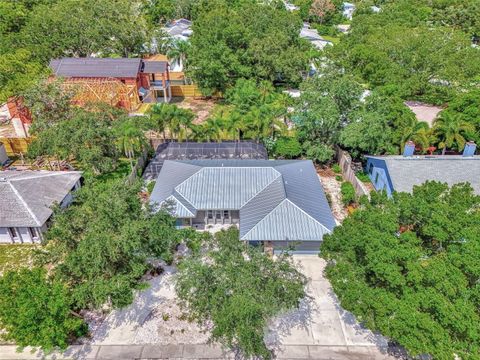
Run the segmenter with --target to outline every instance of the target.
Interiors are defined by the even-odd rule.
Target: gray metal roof
[[[136,78],[140,71],[142,60],[139,58],[63,58],[51,60],[49,65],[55,75],[65,77],[102,77],[125,78]]]
[[[72,171],[66,172],[34,171],[0,171],[0,227],[37,227],[42,226],[52,213],[51,207],[55,202],[60,203],[71,190],[75,184],[81,177],[81,173]]]
[[[324,234],[333,230],[335,222],[312,161],[280,160],[205,160],[179,161],[166,160],[159,175],[150,202],[160,204],[172,199],[177,204],[174,215],[178,217],[194,217],[197,210],[220,209],[240,210],[240,239],[245,240],[290,240],[317,241],[322,239]]]
[[[470,183],[476,193],[480,195],[480,156],[465,157],[460,155],[446,155],[444,156],[414,156],[410,157],[398,156],[368,156],[371,158],[385,161],[395,191],[402,192],[412,192],[413,186],[422,184],[428,180],[434,180],[452,185],[458,183],[466,182]]]
[[[143,62],[144,64],[143,70],[142,72],[151,74],[154,73],[163,73],[167,70],[168,62],[166,61],[159,61],[149,60]]]

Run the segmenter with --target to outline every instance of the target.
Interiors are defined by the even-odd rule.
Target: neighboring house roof
[[[240,240],[297,240],[306,241],[321,240],[324,234],[332,232],[335,222],[312,161],[282,160],[205,160],[177,161],[167,160],[163,165],[151,197],[151,202],[161,205],[167,201],[176,204],[174,212],[175,217],[195,217],[198,210],[220,209],[240,211]]]
[[[141,69],[142,60],[139,58],[64,58],[51,60],[49,65],[55,75],[65,77],[103,77],[126,78],[136,78]]]
[[[308,24],[304,24],[300,32],[300,37],[309,41],[316,47],[320,49],[323,49],[327,44],[332,45],[332,42],[324,39],[320,34],[319,36],[318,30],[310,28]]]
[[[192,34],[193,33],[191,29],[192,22],[186,19],[180,19],[172,22],[166,26],[164,28],[165,31],[171,36],[178,39],[184,40],[188,40],[188,39]]]
[[[163,73],[167,70],[168,62],[166,61],[162,61],[150,60],[148,61],[144,61],[144,66],[142,72],[151,74],[154,73]]]
[[[51,206],[55,203],[60,203],[71,190],[81,177],[81,173],[72,171],[65,172],[45,171],[0,171],[0,227],[38,227],[43,225],[52,213]]]
[[[381,160],[385,161],[388,170],[388,174],[392,182],[395,191],[400,192],[412,192],[413,186],[422,184],[428,180],[433,180],[449,184],[450,186],[457,183],[466,182],[470,183],[476,193],[480,195],[480,156],[444,155],[446,156],[414,156],[410,157],[398,156],[366,156],[369,158]]]

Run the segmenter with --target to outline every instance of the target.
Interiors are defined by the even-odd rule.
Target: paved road
[[[57,360],[64,359],[107,360],[134,360],[139,359],[143,360],[178,359],[207,359],[211,360],[230,359],[235,359],[235,353],[224,351],[221,347],[205,345],[105,345],[97,346],[72,346],[63,354],[56,353],[45,357],[39,353],[30,353],[28,349],[21,353],[16,352],[16,346],[0,346],[0,360],[24,360],[53,359]],[[282,351],[276,352],[276,359],[307,360],[386,360],[389,358],[373,350],[368,346],[341,347],[329,346],[290,345],[283,347]]]

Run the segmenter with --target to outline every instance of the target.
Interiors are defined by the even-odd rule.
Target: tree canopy
[[[347,71],[362,77],[371,87],[376,88],[387,94],[394,94],[404,99],[417,99],[432,103],[441,104],[451,99],[456,93],[477,86],[480,78],[480,52],[471,46],[472,32],[478,22],[471,11],[478,7],[478,3],[474,0],[458,1],[454,0],[433,2],[425,0],[418,1],[401,0],[384,2],[379,13],[372,12],[367,5],[363,12],[361,7],[353,20],[350,34],[342,39],[339,44],[330,49],[330,58]],[[454,20],[457,15],[448,16],[453,13],[462,14],[469,19],[463,28],[460,18]]]
[[[308,66],[307,50],[309,46],[298,37],[302,22],[297,16],[285,10],[283,4],[277,6],[267,3],[252,1],[239,1],[233,2],[224,0],[203,3],[199,15],[193,25],[187,72],[189,73],[205,95],[211,95],[217,92],[223,92],[235,83],[237,79],[242,78],[283,82],[292,85],[298,84],[301,80],[302,72],[306,71]]]
[[[33,269],[22,269],[17,272],[10,271],[0,277],[0,324],[5,331],[1,336],[4,340],[14,341],[21,347],[31,346],[36,347],[41,347],[47,352],[58,347],[64,350],[72,337],[78,337],[87,333],[87,327],[81,318],[71,312],[72,300],[68,287],[63,283],[56,280],[48,279],[45,269],[35,268]]]
[[[480,268],[478,260],[480,253],[480,196],[474,194],[470,184],[458,184],[449,188],[446,184],[428,182],[424,185],[414,187],[412,194],[396,193],[389,199],[385,193],[371,193],[371,202],[363,198],[363,205],[334,230],[333,234],[325,236],[320,255],[328,261],[326,274],[341,302],[342,307],[352,312],[370,329],[378,331],[402,345],[413,355],[428,354],[437,359],[449,359],[457,356],[463,359],[477,359],[480,355],[480,305],[479,286]]]
[[[72,0],[10,1],[0,0],[0,103],[12,96],[20,96],[41,77],[48,73],[47,63],[53,58],[65,56],[122,56],[127,57],[147,53],[150,40],[147,36],[148,25],[138,1],[122,0]]]
[[[306,280],[293,266],[289,258],[283,255],[274,261],[262,252],[239,241],[238,229],[232,228],[226,231],[222,230],[206,243],[207,253],[187,259],[180,264],[176,288],[179,296],[185,303],[191,316],[201,323],[208,321],[213,323],[212,335],[214,340],[220,341],[230,347],[238,347],[247,357],[255,356],[269,359],[271,355],[264,343],[264,331],[270,318],[282,311],[297,307],[304,294],[304,285]]]

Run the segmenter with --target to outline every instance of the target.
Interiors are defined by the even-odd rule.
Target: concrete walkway
[[[186,345],[115,345],[71,346],[64,354],[54,353],[46,356],[38,352],[31,352],[27,349],[21,353],[16,352],[16,346],[0,346],[0,360],[35,360],[44,359],[59,360],[63,359],[110,360],[184,359],[207,359],[211,360],[230,359],[235,359],[235,353],[227,351],[218,346],[184,344]],[[390,357],[373,350],[368,346],[354,346],[350,347],[303,345],[291,345],[283,347],[282,351],[275,353],[277,359],[307,360],[386,360]]]

